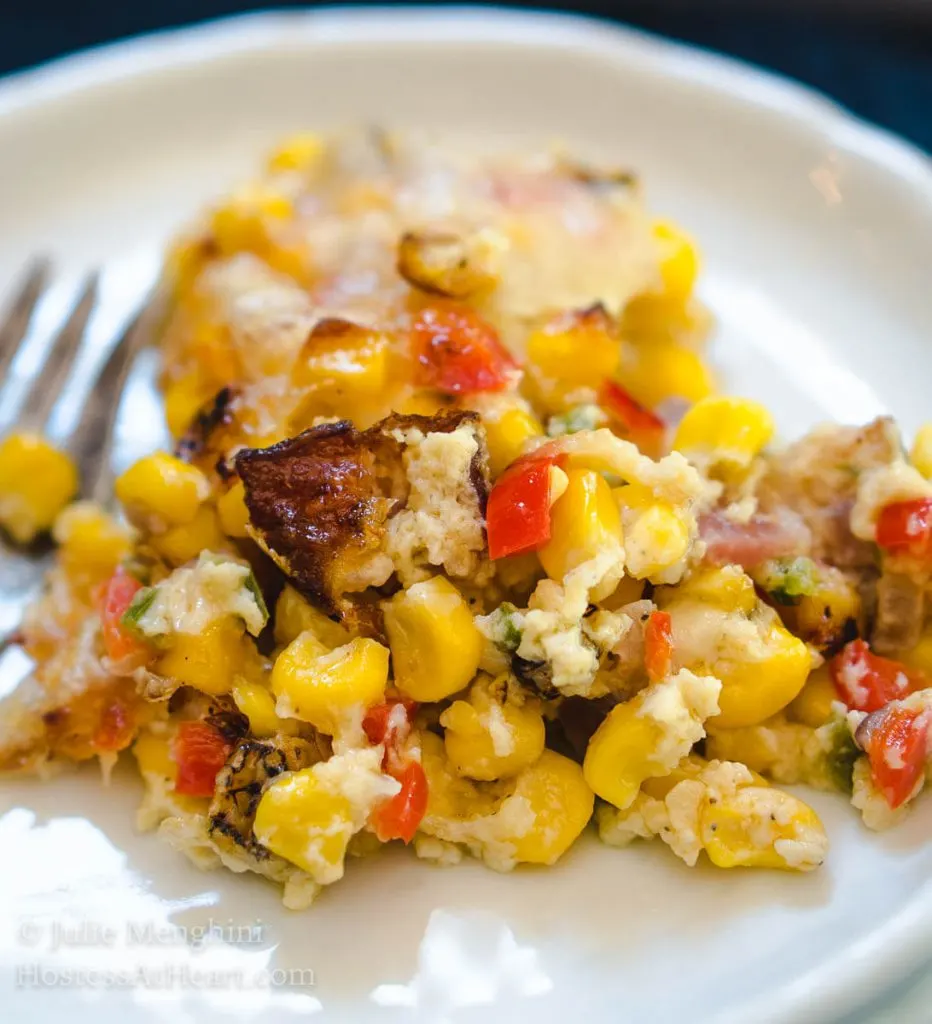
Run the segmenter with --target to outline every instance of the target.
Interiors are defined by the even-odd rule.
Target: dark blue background
[[[590,3],[575,9],[613,18],[753,61],[814,85],[859,114],[906,136],[932,153],[932,3],[927,0],[848,0],[620,0],[614,3]],[[0,73],[24,67],[76,49],[125,36],[256,8],[253,4],[224,0],[89,0],[67,3],[56,0],[0,0]]]

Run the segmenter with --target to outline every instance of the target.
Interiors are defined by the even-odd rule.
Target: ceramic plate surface
[[[8,281],[30,252],[52,252],[61,270],[60,304],[84,268],[106,264],[111,312],[155,266],[160,245],[206,198],[249,174],[263,150],[289,130],[375,122],[511,149],[562,138],[586,156],[627,164],[643,174],[651,206],[681,221],[700,241],[707,260],[701,291],[720,321],[712,350],[730,388],[766,401],[788,437],[825,418],[854,422],[892,410],[909,433],[930,413],[932,314],[932,171],[924,157],[803,90],[741,66],[589,21],[473,10],[390,13],[358,10],[248,18],[100,50],[0,84],[0,281]],[[0,1004],[10,1022],[68,1020],[70,1024],[210,1024],[217,1019],[397,1021],[808,1022],[843,1016],[921,965],[932,949],[932,820],[929,799],[898,830],[880,837],[866,832],[841,797],[812,796],[833,841],[827,866],[811,876],[686,868],[658,843],[617,851],[584,841],[554,869],[499,876],[474,863],[437,870],[398,850],[350,865],[346,878],[305,914],[281,910],[275,889],[258,879],[199,871],[153,836],[135,834],[131,823],[141,789],[127,769],[106,790],[90,769],[48,784],[4,781],[0,795]],[[123,410],[123,459],[158,436],[158,414],[143,378]],[[102,339],[112,326],[102,313],[95,330]],[[64,430],[74,405],[58,410]]]

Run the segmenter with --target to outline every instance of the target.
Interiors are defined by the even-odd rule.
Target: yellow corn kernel
[[[663,740],[663,731],[653,719],[640,714],[644,698],[640,694],[631,700],[615,706],[591,738],[584,757],[583,770],[586,782],[597,795],[620,809],[625,809],[633,802],[643,782],[650,777],[668,774],[669,768],[652,756]]]
[[[748,786],[739,788],[733,795],[705,802],[701,812],[701,842],[711,862],[719,867],[763,867],[781,869],[809,870],[821,864],[827,849],[827,841],[822,823],[814,811],[803,802],[777,789]]]
[[[659,267],[662,285],[662,295],[669,303],[684,304],[691,296],[699,270],[699,255],[694,240],[673,223],[668,221],[657,221],[653,226],[653,235],[660,251]]]
[[[822,665],[811,673],[799,694],[787,707],[787,715],[792,720],[813,728],[817,728],[824,724],[831,717],[832,704],[840,698],[831,676],[828,665]]]
[[[173,527],[164,533],[153,535],[150,539],[152,546],[168,561],[175,566],[181,566],[195,558],[204,550],[220,552],[228,548],[226,537],[221,530],[215,509],[209,505],[201,505],[190,523]]]
[[[833,646],[847,636],[852,623],[860,623],[862,618],[862,602],[857,588],[842,571],[830,566],[819,566],[813,592],[799,598],[795,605],[781,608],[781,613],[791,630],[803,640],[820,648]]]
[[[675,590],[663,591],[657,595],[658,603],[662,608],[668,595],[676,600],[688,598],[727,611],[739,611],[750,614],[757,606],[758,601],[753,582],[750,577],[737,566],[726,566],[718,568],[701,568],[693,571]]]
[[[758,724],[784,708],[800,693],[810,672],[812,660],[809,650],[803,642],[792,635],[774,616],[774,621],[769,624],[761,638],[765,649],[760,659],[739,662],[721,657],[712,665],[711,672],[723,682],[719,702],[720,714],[712,720],[716,728],[733,728]]]
[[[274,620],[274,638],[279,645],[288,645],[301,634],[309,631],[328,650],[343,646],[351,640],[350,633],[339,623],[335,622],[305,599],[297,590],[286,584],[281,593],[276,604]]]
[[[133,753],[136,758],[141,773],[149,773],[157,775],[169,780],[173,780],[177,773],[177,765],[172,753],[172,740],[169,734],[156,734],[147,731],[140,734],[133,746]]]
[[[932,421],[922,425],[916,434],[910,456],[911,463],[924,477],[932,479]]]
[[[263,793],[257,808],[253,829],[256,839],[269,850],[304,870],[320,883],[332,882],[342,875],[342,867],[348,843],[354,831],[352,806],[346,796],[328,789],[318,777],[312,767],[277,776]]]
[[[166,386],[164,396],[165,417],[168,428],[173,438],[177,439],[186,433],[195,417],[201,409],[213,396],[216,392],[215,386],[203,381],[198,373],[190,373],[173,381]]]
[[[0,441],[0,523],[17,543],[25,544],[50,528],[66,504],[76,495],[79,485],[78,471],[73,460],[39,435],[26,433],[12,433]]]
[[[619,342],[604,315],[593,312],[559,318],[553,323],[531,332],[527,342],[527,361],[533,372],[544,380],[557,385],[565,394],[580,388],[598,388],[606,378],[612,377],[617,370],[620,356]]]
[[[897,655],[897,660],[903,661],[907,666],[920,670],[932,679],[932,630],[927,630],[922,634],[918,643],[915,647]]]
[[[173,635],[170,646],[157,660],[155,672],[213,696],[219,696],[230,692],[235,676],[243,672],[244,663],[255,657],[255,650],[246,639],[241,623],[230,618],[216,621],[199,634],[178,633]]]
[[[525,451],[526,442],[532,438],[542,436],[544,432],[541,423],[534,414],[520,407],[515,407],[504,412],[499,418],[484,420],[492,477],[497,477],[518,457]]]
[[[451,402],[449,397],[438,392],[426,389],[418,389],[407,395],[395,408],[400,414],[407,415],[417,415],[434,416],[440,413],[450,411],[451,407]]]
[[[370,707],[383,699],[388,678],[389,652],[381,643],[367,638],[357,638],[329,652],[311,631],[300,634],[275,660],[271,677],[271,688],[278,700],[278,710],[281,715],[309,722],[322,732],[334,736],[357,709]]]
[[[571,846],[589,822],[593,811],[594,795],[577,763],[546,748],[537,760],[517,777],[514,795],[527,801],[535,815],[534,822],[526,833],[514,839],[515,858],[518,862],[551,865]]]
[[[715,728],[716,719],[711,719],[704,749],[708,757],[723,761],[739,762],[754,772],[771,772],[784,753],[779,742],[801,727],[781,723],[777,730],[765,724],[738,728]]]
[[[154,518],[161,526],[175,526],[191,523],[201,504],[210,494],[209,481],[201,470],[165,452],[156,452],[137,461],[115,481],[115,494],[131,518],[144,524]]]
[[[695,780],[709,763],[706,759],[694,754],[689,754],[677,765],[669,775],[645,779],[641,788],[643,793],[654,799],[664,800],[668,794],[679,782]]]
[[[59,558],[69,576],[73,579],[83,579],[93,582],[109,578],[117,566],[128,554],[131,547],[129,533],[99,506],[91,502],[80,501],[68,506],[56,519],[53,530],[53,536],[60,546]]]
[[[630,576],[624,576],[610,595],[599,602],[601,608],[611,611],[616,611],[621,608],[640,599],[644,591],[645,582]]]
[[[541,562],[550,579],[562,581],[567,573],[606,550],[619,547],[622,537],[621,519],[610,488],[602,476],[593,470],[571,469],[567,474],[568,481],[566,491],[553,505],[551,513],[551,540],[537,552]],[[614,589],[618,579],[612,579],[608,592]]]
[[[229,489],[217,499],[217,513],[221,529],[227,536],[238,539],[242,539],[248,536],[247,526],[249,522],[249,512],[245,502],[245,490],[243,482],[237,479]]]
[[[231,197],[228,203],[215,211],[211,223],[212,235],[221,254],[226,256],[245,251],[261,252],[268,247],[268,228],[271,223],[278,222],[283,223],[290,219],[293,213],[293,204],[286,195],[268,186],[256,184]]]
[[[404,694],[418,701],[438,701],[464,688],[476,675],[484,646],[484,642],[466,602],[455,586],[443,577],[435,577],[400,592],[383,605],[385,626],[391,649],[395,685]]]
[[[651,409],[655,408],[666,399],[678,398],[695,403],[712,393],[714,384],[711,374],[697,353],[691,349],[668,340],[657,340],[647,344],[626,346],[617,378],[637,401]]]
[[[538,759],[545,746],[545,727],[539,707],[531,700],[520,704],[509,698],[503,680],[493,681],[478,680],[471,688],[467,700],[456,700],[440,715],[440,723],[445,729],[444,743],[447,756],[457,774],[481,781],[490,781],[514,775]]]
[[[369,404],[382,395],[388,387],[390,371],[390,353],[388,336],[380,332],[342,321],[325,321],[330,327],[319,327],[312,332],[295,362],[291,377],[292,383],[307,395],[292,418],[300,421],[308,415],[347,414],[347,406]]]
[[[764,406],[752,400],[730,397],[710,397],[702,400],[688,410],[676,430],[672,448],[692,456],[700,456],[711,465],[719,464],[739,468],[748,465],[770,440],[774,431],[774,424],[770,414]]]
[[[258,736],[271,736],[281,731],[286,724],[275,712],[275,700],[267,687],[261,683],[238,675],[234,680],[231,693],[238,710],[248,718],[251,733]]]
[[[270,155],[267,166],[270,172],[298,171],[305,172],[314,170],[319,166],[326,151],[326,145],[321,136],[315,133],[298,133],[288,138]]]
[[[690,542],[690,529],[684,514],[668,502],[654,500],[645,506],[641,502],[641,492],[647,489],[635,484],[614,489],[613,494],[620,508],[624,527],[627,570],[631,576],[641,580],[654,577],[680,562],[686,555]]]
[[[444,741],[433,732],[425,731],[419,735],[421,750],[421,761],[428,783],[428,803],[426,816],[447,820],[459,820],[495,813],[495,796],[486,789],[482,789],[469,779],[457,775],[446,755]]]

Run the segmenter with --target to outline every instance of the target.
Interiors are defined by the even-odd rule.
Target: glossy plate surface
[[[652,208],[671,214],[698,236],[707,262],[701,290],[719,319],[713,354],[730,388],[765,400],[789,437],[824,418],[859,421],[890,409],[910,433],[929,413],[932,323],[927,271],[932,262],[932,169],[922,156],[803,90],[735,64],[592,22],[461,9],[439,13],[358,11],[247,18],[98,51],[0,85],[0,281],[7,281],[31,252],[51,252],[63,268],[63,289],[83,268],[106,263],[115,294],[152,271],[160,245],[203,200],[249,174],[263,150],[288,130],[376,121],[511,148],[562,138],[585,155],[630,165],[644,175]],[[928,958],[932,945],[932,807],[928,799],[894,834],[869,835],[840,798],[813,796],[833,842],[828,865],[814,876],[688,870],[658,843],[617,851],[584,842],[554,869],[498,876],[473,863],[436,870],[397,850],[350,865],[347,877],[305,914],[282,911],[273,888],[254,878],[200,872],[158,840],[132,831],[139,786],[126,769],[104,790],[91,770],[48,783],[4,782],[0,797],[0,1003],[14,1021],[204,1023],[220,1019],[398,1021],[622,1021],[809,1022],[847,1014]],[[158,435],[144,379],[123,411],[124,459]],[[928,1002],[914,986],[908,999],[917,1015]]]

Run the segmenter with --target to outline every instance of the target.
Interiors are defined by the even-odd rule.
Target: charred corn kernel
[[[166,422],[173,438],[180,438],[189,429],[196,415],[215,393],[216,389],[210,384],[203,381],[197,373],[191,373],[169,383],[165,389],[164,400]]]
[[[913,466],[926,478],[932,478],[932,421],[922,425],[916,434],[910,455],[910,460]]]
[[[642,492],[648,489],[636,484],[614,489],[613,494],[618,504],[624,526],[626,561],[626,568],[630,575],[641,580],[654,577],[680,562],[686,555],[690,542],[690,530],[685,515],[668,502],[653,500],[644,505]]]
[[[827,722],[832,712],[832,703],[840,699],[827,665],[823,665],[812,672],[798,695],[787,707],[787,715],[792,720],[813,728],[818,728]]]
[[[827,839],[820,819],[809,806],[792,796],[770,787],[747,786],[740,788],[732,795],[706,801],[701,812],[701,842],[711,862],[719,867],[764,867],[780,869],[810,870],[823,862],[827,847]]]
[[[168,250],[165,261],[164,277],[174,297],[180,299],[191,290],[201,271],[211,256],[210,246],[206,245],[204,237],[195,235],[182,238]]]
[[[590,820],[594,804],[594,794],[586,782],[582,770],[575,761],[545,748],[537,760],[517,777],[514,795],[527,801],[534,814],[534,821],[526,833],[514,839],[515,858],[518,862],[550,865],[556,862],[578,837]]]
[[[729,397],[710,397],[702,400],[688,410],[676,430],[673,448],[688,455],[700,456],[711,464],[744,467],[760,452],[773,436],[774,428],[772,417],[765,407],[752,400]]]
[[[902,661],[909,666],[925,673],[932,679],[932,631],[928,630],[922,634],[918,643],[915,647],[898,655],[896,659]]]
[[[243,672],[244,663],[256,655],[245,637],[241,623],[230,620],[220,620],[211,624],[200,634],[177,633],[172,636],[171,646],[157,659],[155,673],[214,696],[219,696],[230,692],[235,676]]]
[[[281,645],[288,645],[301,634],[309,631],[328,650],[348,644],[351,638],[350,633],[339,623],[335,622],[305,599],[297,590],[286,584],[279,597],[275,608],[274,635],[276,642]]]
[[[304,870],[320,883],[325,884],[340,877],[348,843],[354,831],[352,806],[346,796],[325,786],[312,767],[278,776],[263,793],[257,808],[253,829],[256,839],[267,849]]]
[[[219,552],[227,548],[227,540],[220,527],[216,511],[212,506],[204,504],[198,509],[192,521],[186,524],[175,526],[163,533],[151,536],[152,546],[168,561],[175,566],[181,566],[197,557],[204,550]]]
[[[53,536],[60,546],[59,556],[62,564],[72,579],[86,579],[92,582],[107,579],[130,550],[130,534],[99,506],[91,502],[81,501],[66,507],[54,522]]]
[[[174,526],[192,523],[201,504],[210,494],[209,481],[201,470],[165,452],[156,452],[137,461],[115,481],[115,494],[130,517],[142,521],[154,519],[162,525]]]
[[[172,743],[170,734],[161,735],[150,732],[144,732],[139,735],[132,748],[141,773],[151,773],[170,780],[174,778],[177,772],[177,765],[172,755]]]
[[[713,392],[713,378],[696,351],[665,339],[626,347],[623,353],[618,379],[638,402],[652,409],[668,398],[679,398],[691,402],[698,402]]]
[[[335,735],[348,720],[356,709],[368,707],[383,700],[388,678],[389,650],[381,644],[369,638],[357,638],[329,652],[311,631],[299,635],[276,659],[272,670],[271,689],[278,699],[277,710],[283,717],[294,717],[310,723],[327,735]]]
[[[269,689],[261,683],[238,675],[234,680],[231,693],[238,710],[248,718],[251,733],[260,736],[271,736],[281,731],[286,723],[276,715],[275,701]]]
[[[25,544],[50,528],[66,504],[76,495],[79,485],[78,472],[73,460],[39,435],[26,433],[12,433],[0,441],[0,523],[17,543]]]
[[[539,707],[532,701],[518,702],[509,695],[504,678],[494,682],[481,678],[471,688],[467,700],[456,700],[440,715],[440,723],[445,729],[444,741],[446,753],[457,774],[482,781],[489,781],[513,775],[537,760],[545,746],[545,727]]]
[[[615,611],[631,603],[640,599],[644,591],[645,582],[630,576],[625,576],[610,595],[599,602],[600,607],[611,611]]]
[[[242,539],[248,536],[247,526],[249,522],[249,513],[245,501],[245,490],[243,482],[237,479],[233,484],[217,501],[217,513],[221,529],[228,536],[233,538]]]
[[[581,388],[598,388],[606,378],[613,376],[618,367],[620,355],[619,341],[614,335],[606,319],[602,316],[581,314],[571,318],[561,318],[552,324],[531,332],[527,342],[527,361],[533,372],[547,381],[558,383],[561,389],[568,393]]]
[[[599,554],[607,548],[619,546],[622,538],[622,528],[618,509],[608,485],[602,476],[593,470],[571,469],[567,474],[567,486],[565,491],[553,505],[551,513],[551,540],[537,552],[541,562],[550,579],[562,581],[568,572]]]
[[[701,568],[694,571],[674,590],[662,592],[656,596],[658,603],[662,608],[668,595],[676,599],[687,598],[708,604],[726,611],[738,611],[749,613],[757,607],[758,601],[753,582],[750,577],[737,566],[727,566],[718,568]]]
[[[290,137],[269,156],[268,169],[272,172],[295,171],[307,172],[316,169],[323,159],[326,149],[325,141],[317,133],[299,133]]]
[[[633,802],[644,780],[655,775],[664,775],[668,770],[662,763],[654,759],[653,754],[663,740],[663,731],[653,719],[639,714],[643,701],[639,696],[630,701],[615,706],[590,739],[583,762],[583,770],[586,782],[597,795],[620,809],[625,809]]]
[[[389,339],[385,334],[343,321],[326,321],[312,332],[295,362],[292,372],[292,382],[303,391],[308,393],[303,408],[313,408],[317,414],[325,414],[329,411],[343,412],[347,403],[371,402],[385,391],[388,385],[390,365]]]
[[[849,636],[852,625],[858,624],[862,617],[862,602],[857,588],[842,571],[828,566],[820,566],[812,593],[799,597],[795,606],[780,608],[787,624],[796,635],[819,648],[832,647]]]
[[[699,270],[699,259],[697,247],[692,239],[676,225],[668,221],[657,221],[653,226],[653,235],[659,249],[660,255],[659,267],[662,284],[662,296],[670,302],[680,304],[685,303],[692,293]]]
[[[777,620],[769,624],[762,636],[764,650],[760,658],[741,662],[724,658],[717,659],[710,670],[723,682],[719,703],[720,713],[713,721],[715,728],[733,728],[758,724],[784,708],[800,693],[810,672],[812,660],[809,650],[803,642],[795,637]]]
[[[466,602],[455,586],[443,577],[435,577],[400,592],[383,605],[385,625],[391,650],[395,684],[401,692],[417,701],[437,701],[463,689],[476,675],[483,650],[484,642]]]
[[[293,214],[292,202],[286,195],[269,186],[256,184],[232,196],[228,203],[215,211],[211,221],[211,230],[216,244],[222,255],[227,256],[240,252],[261,250],[268,245],[268,227],[271,222],[286,222]]]
[[[497,477],[512,462],[524,452],[527,441],[544,433],[542,425],[535,415],[519,406],[506,411],[499,418],[484,420],[492,476]]]

